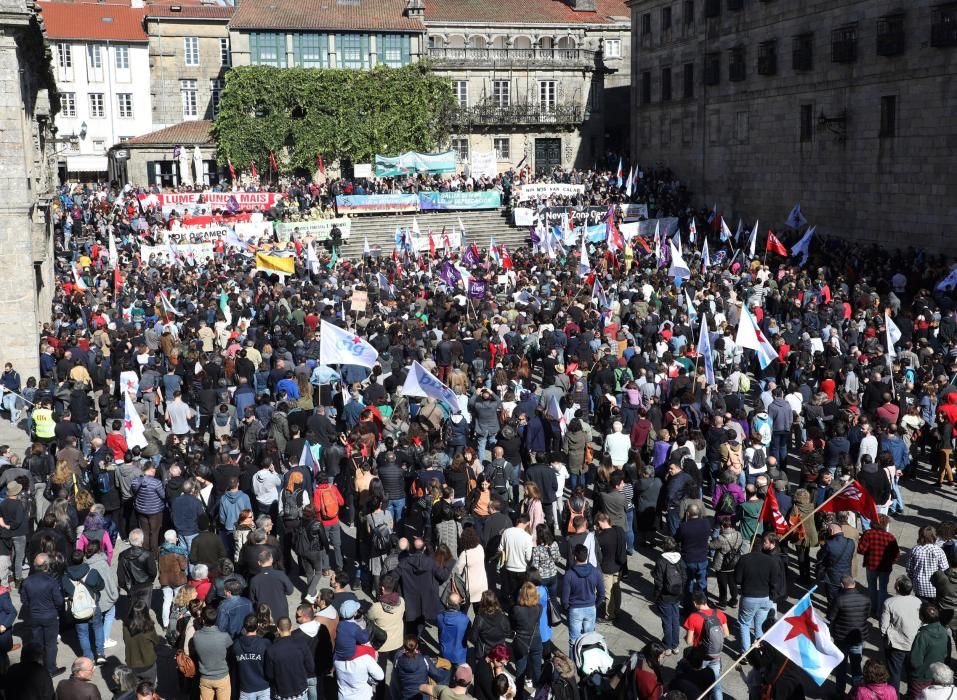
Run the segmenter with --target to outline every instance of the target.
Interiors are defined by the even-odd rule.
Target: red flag
[[[430,231],[429,236],[429,248],[431,257],[435,257],[436,253],[436,248],[434,240],[432,235]]]
[[[854,480],[835,497],[819,509],[825,512],[832,512],[851,511],[859,514],[868,520],[876,521],[879,516],[874,499],[862,486],[858,481]]]
[[[649,246],[642,236],[639,234],[632,239],[636,241],[641,245],[645,252],[649,254],[652,252]]]
[[[278,173],[278,167],[275,156],[274,152],[270,150],[269,156],[269,160],[270,166],[272,171]]]
[[[443,229],[443,237],[444,255],[447,257],[451,255],[451,251],[450,240],[448,234],[444,232],[444,227]]]
[[[775,532],[779,535],[783,534],[789,530],[789,524],[781,512],[777,499],[772,486],[768,491],[763,503],[760,515],[760,522],[771,525],[773,525]]]
[[[397,249],[394,245],[393,249],[392,254],[393,261],[398,261]]]
[[[787,249],[774,234],[770,229],[768,232],[767,246],[766,248],[768,252],[774,252],[782,256],[787,257],[788,253]]]
[[[511,270],[514,266],[511,258],[504,244],[501,247],[502,267],[507,270]]]
[[[259,177],[255,161],[253,161],[255,160],[251,161],[251,175],[254,179],[258,179]]]
[[[236,181],[237,177],[235,169],[233,165],[230,160],[229,162],[228,160],[228,166],[230,174],[231,180]]]
[[[118,294],[122,288],[124,283],[124,280],[121,274],[119,267],[118,266],[114,268],[114,294]]]
[[[317,169],[322,175],[326,175],[326,171],[324,161],[321,153],[317,153],[316,159]]]

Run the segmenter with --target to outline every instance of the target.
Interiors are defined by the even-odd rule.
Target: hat
[[[469,685],[471,685],[473,681],[473,672],[470,666],[466,664],[462,664],[456,670],[454,676],[454,681],[460,681]]]
[[[347,600],[339,607],[339,614],[342,619],[350,619],[354,617],[359,610],[359,603],[354,600]]]
[[[7,484],[7,496],[16,496],[22,492],[22,485],[16,481],[12,481]]]

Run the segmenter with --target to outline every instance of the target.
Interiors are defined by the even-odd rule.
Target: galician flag
[[[563,437],[567,429],[567,420],[564,414],[561,410],[557,397],[552,396],[546,410],[546,417],[559,423],[561,433]]]
[[[616,174],[617,180],[617,184],[618,188],[621,188],[623,184],[623,165],[621,157],[619,163]]]
[[[689,231],[689,239],[691,244],[694,245],[696,242],[696,237],[697,233],[695,221],[694,217],[692,217],[690,222]],[[705,245],[707,242],[705,240]]]
[[[811,598],[816,586],[806,593],[789,612],[782,616],[760,640],[773,647],[797,666],[804,669],[818,685],[823,685],[835,667],[844,660],[844,654],[833,641],[826,621],[813,609]]]
[[[707,238],[706,238],[703,245],[702,252],[702,272],[706,271],[711,264],[709,252],[709,247]]]
[[[685,293],[687,311],[689,318],[692,321],[697,320],[698,314],[695,308],[692,300],[686,288]]]
[[[722,242],[729,240],[731,236],[731,232],[722,216],[720,219],[720,238]]]
[[[584,232],[581,239],[579,270],[581,275],[587,274],[591,269],[587,254]]]
[[[807,262],[809,257],[809,247],[814,234],[816,230],[816,226],[811,226],[807,230],[802,238],[791,248],[790,252],[792,257],[802,255],[802,259],[799,266],[803,267]]]
[[[148,443],[145,437],[145,430],[141,419],[135,408],[132,398],[128,392],[124,394],[125,398],[124,433],[129,447],[138,447],[143,448],[147,447]]]
[[[688,279],[691,275],[690,268],[684,260],[680,251],[675,245],[673,240],[669,240],[669,244],[671,255],[671,264],[668,271],[668,276],[677,278]]]
[[[320,364],[326,365],[345,364],[357,365],[370,368],[374,367],[378,357],[378,353],[374,347],[357,335],[323,320],[320,325]]]
[[[631,166],[629,172],[626,182],[625,186],[626,190],[626,196],[630,199],[632,195],[633,188],[633,184],[634,170]]]
[[[742,306],[735,342],[737,346],[752,349],[757,353],[761,368],[764,369],[777,359],[777,352],[757,325],[753,317],[746,307]]]
[[[321,453],[322,445],[311,445],[310,442],[306,441],[303,448],[298,465],[303,466],[309,469],[314,477],[320,470],[319,457]]]
[[[417,361],[413,362],[403,386],[403,395],[432,398],[445,404],[452,413],[459,413],[460,409],[457,394],[439,380]]]
[[[754,259],[756,250],[756,244],[758,229],[758,222],[756,219],[749,241],[749,257]]]
[[[892,358],[896,356],[895,345],[901,338],[901,332],[898,326],[892,321],[889,311],[885,311],[885,322],[886,336],[887,352],[888,358]]]

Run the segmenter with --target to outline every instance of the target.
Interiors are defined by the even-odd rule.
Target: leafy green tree
[[[280,162],[280,169],[313,168],[317,152],[327,159],[348,158],[355,162],[369,162],[375,154],[394,154],[410,150],[432,151],[449,135],[455,102],[449,81],[433,73],[427,63],[421,62],[401,68],[377,67],[370,71],[259,66],[242,66],[231,69],[227,74],[213,131],[218,144],[218,160],[224,166],[229,160],[237,167],[246,168],[254,159],[261,172],[267,166],[270,151],[278,155],[285,146],[289,154],[288,165]]]

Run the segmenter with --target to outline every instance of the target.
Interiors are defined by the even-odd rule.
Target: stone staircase
[[[528,229],[514,227],[506,217],[504,208],[497,210],[434,212],[419,212],[414,215],[423,236],[431,229],[437,248],[441,250],[442,244],[441,233],[444,226],[448,232],[458,231],[460,218],[465,228],[465,237],[469,243],[474,242],[480,247],[487,247],[492,236],[498,244],[504,244],[510,249],[529,243]],[[413,213],[396,214],[376,214],[353,216],[350,238],[343,242],[342,253],[344,257],[356,258],[362,255],[365,236],[372,247],[380,246],[383,255],[391,255],[396,227],[411,228],[413,220]]]

